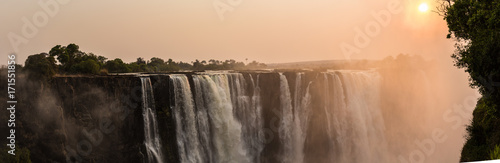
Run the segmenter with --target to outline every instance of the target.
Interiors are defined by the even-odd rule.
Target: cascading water
[[[309,82],[305,90],[306,91],[302,91],[302,80],[305,73],[297,73],[295,83],[294,104],[293,119],[294,123],[293,128],[294,128],[293,139],[293,143],[295,146],[293,147],[294,153],[294,162],[303,162],[304,158],[304,145],[306,137],[307,128],[309,116],[309,111],[308,106],[309,108],[310,101],[311,95],[310,97],[309,89],[311,82]]]
[[[295,89],[293,100],[293,107],[288,81],[285,75],[280,73],[280,100],[282,112],[282,116],[280,132],[280,138],[283,145],[283,153],[282,157],[281,162],[288,163],[293,162],[299,163],[304,161],[304,145],[305,141],[309,115],[309,111],[308,109],[310,101],[310,95],[309,91],[310,81],[307,85],[306,89],[302,92],[302,81],[303,73],[297,73],[295,81]]]
[[[257,78],[255,82],[252,76],[253,75],[249,75],[251,83],[253,89],[252,100],[251,106],[249,110],[251,116],[250,120],[242,125],[245,127],[250,125],[249,129],[243,130],[247,132],[242,133],[245,138],[247,146],[251,148],[249,153],[252,158],[253,162],[257,163],[261,162],[261,153],[264,147],[265,140],[263,126],[264,122],[262,118],[262,109],[260,89],[259,82],[261,77],[257,74]]]
[[[286,78],[286,76],[281,73],[280,74],[280,97],[281,111],[282,109],[281,116],[281,124],[279,132],[279,136],[281,141],[283,145],[283,154],[281,160],[282,162],[286,163],[294,161],[293,142],[292,135],[294,131],[293,116],[290,91],[289,88],[288,81]]]
[[[260,153],[263,148],[263,131],[261,111],[260,94],[260,89],[258,83],[258,76],[256,84],[251,75],[248,76],[250,83],[248,83],[242,74],[238,73],[231,73],[227,74],[230,87],[231,99],[232,101],[234,114],[235,114],[237,119],[242,125],[241,129],[242,131],[241,133],[244,144],[243,144],[248,154],[249,159],[253,162],[259,162]],[[249,88],[254,91],[251,93],[246,89]]]
[[[200,140],[198,136],[197,122],[194,107],[195,107],[191,91],[187,77],[184,75],[170,75],[171,80],[172,80],[175,100],[173,109],[174,117],[176,124],[178,148],[179,153],[181,162],[205,162],[206,159],[202,153],[202,149],[200,145]]]
[[[371,71],[334,71],[317,73],[315,77],[304,72],[295,73],[295,80],[280,72],[277,79],[269,79],[277,76],[267,75],[265,80],[278,83],[265,83],[261,81],[261,74],[217,72],[205,73],[195,73],[191,75],[179,74],[169,75],[171,86],[172,99],[171,106],[176,129],[176,136],[179,158],[180,162],[186,163],[197,162],[270,162],[269,160],[286,163],[318,162],[387,162],[384,153],[387,149],[384,132],[384,121],[380,112],[378,92],[379,78],[378,73]],[[320,155],[321,159],[316,159],[314,154],[309,150],[316,147],[310,143],[323,146],[324,155]],[[261,84],[266,88],[265,92],[274,94],[278,100],[263,100],[263,96],[270,98],[267,94],[262,93]],[[277,121],[273,121],[269,115],[266,120],[266,114],[273,113],[268,109],[279,109]],[[148,151],[148,156],[161,159],[160,149]],[[270,146],[274,146],[268,149],[275,150],[272,156],[263,152]],[[266,123],[275,123],[276,128],[265,128]],[[270,139],[265,137],[264,131],[271,135]],[[152,149],[157,149],[154,145],[145,144]],[[149,79],[144,78],[142,83],[149,83]],[[155,127],[145,127],[151,130]],[[269,143],[274,139],[274,144]]]
[[[145,141],[144,143],[146,148],[148,160],[149,163],[163,163],[162,148],[161,150],[160,137],[158,131],[156,115],[155,111],[154,102],[153,91],[150,79],[149,77],[141,77],[142,91],[143,111],[144,125]]]
[[[328,134],[331,139],[331,144],[332,152],[338,152],[331,154],[336,156],[331,162],[387,162],[383,152],[387,150],[387,142],[383,131],[385,129],[378,102],[379,77],[377,73],[360,71],[359,72],[351,71],[324,72],[325,85],[333,87],[325,93],[326,100],[325,107],[325,112],[328,118]]]
[[[241,125],[235,118],[233,112],[233,108],[230,95],[229,84],[227,76],[224,74],[214,74],[210,75],[202,75],[202,83],[204,83],[203,93],[207,95],[209,101],[206,106],[208,110],[211,124],[212,131],[215,156],[217,156],[216,162],[250,162],[247,156],[247,152],[243,147],[243,141],[241,135]]]
[[[235,118],[233,112],[233,103],[231,99],[230,86],[227,75],[223,74],[209,74],[205,75],[194,75],[193,79],[197,98],[203,98],[203,100],[193,100],[193,98],[187,77],[184,75],[171,75],[171,79],[174,87],[175,101],[173,108],[177,126],[177,135],[179,150],[179,154],[181,157],[181,162],[250,162],[246,151],[243,147],[241,125]],[[236,101],[235,105],[239,105],[250,104],[247,102],[240,104]],[[239,93],[244,93],[240,89]],[[197,112],[194,111],[195,105]]]

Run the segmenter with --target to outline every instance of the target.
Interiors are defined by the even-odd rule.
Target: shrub
[[[498,145],[491,151],[490,152],[490,159],[493,160],[500,159],[500,145]]]
[[[50,55],[49,57],[47,53],[39,53],[41,54],[37,54],[29,56],[25,62],[25,65],[24,70],[26,70],[30,73],[29,77],[35,79],[46,79],[50,78],[56,74],[56,72],[57,68],[55,59],[51,56]]]

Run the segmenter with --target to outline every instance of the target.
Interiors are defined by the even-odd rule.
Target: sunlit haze
[[[121,58],[126,62],[132,62],[139,56],[148,59],[152,57],[171,58],[177,61],[186,61],[216,59],[255,60],[268,63],[342,59],[347,59],[340,46],[344,43],[355,46],[357,50],[348,59],[380,59],[388,55],[409,54],[416,54],[431,58],[442,58],[450,61],[449,56],[453,51],[453,42],[446,39],[447,29],[445,22],[436,14],[421,14],[417,9],[420,1],[401,1],[393,0],[371,1],[351,0],[317,1],[313,2],[301,0],[287,1],[243,1],[239,4],[220,9],[225,11],[221,20],[214,5],[215,1],[147,1],[139,3],[127,0],[118,2],[110,1],[70,1],[66,4],[61,4],[54,16],[49,18],[45,26],[38,27],[37,34],[16,46],[19,59],[24,60],[29,55],[49,51],[51,47],[61,44],[77,43],[83,51],[105,56],[111,59]],[[0,29],[0,53],[7,54],[15,52],[14,46],[8,38],[10,32],[23,37],[24,18],[32,22],[34,15],[45,10],[35,1],[2,1],[0,6],[2,25]],[[368,36],[368,43],[360,47],[355,45],[355,39],[360,35],[366,35],[366,29],[372,35]],[[389,8],[395,8],[397,12],[390,12]],[[433,3],[428,3],[430,8],[434,7]],[[385,17],[384,13],[390,13],[389,17]],[[2,63],[7,59],[1,58]],[[42,22],[42,17],[37,17]]]
[[[217,0],[195,1],[146,0],[96,1],[47,0],[31,1],[1,0],[0,5],[0,55],[0,65],[7,65],[9,54],[17,54],[16,62],[23,65],[28,56],[48,52],[56,45],[68,46],[52,51],[58,60],[41,54],[30,57],[24,69],[13,71],[20,66],[2,67],[18,84],[10,84],[20,88],[19,92],[28,111],[19,113],[30,123],[20,125],[34,130],[20,132],[32,151],[32,158],[36,159],[58,157],[51,161],[69,160],[73,148],[86,159],[101,162],[115,161],[120,162],[164,162],[214,162],[338,162],[458,162],[465,139],[466,126],[470,121],[479,93],[469,86],[468,74],[455,66],[451,56],[455,50],[455,40],[447,39],[448,25],[436,11],[437,2],[428,0],[308,0]],[[87,129],[94,135],[94,128],[106,126],[116,125],[116,131],[105,134],[101,146],[89,143],[91,155],[81,152],[80,142],[88,136]],[[114,112],[122,105],[135,109],[122,118]],[[106,57],[108,60],[92,55],[81,55],[80,51]],[[120,123],[95,122],[107,118]],[[31,135],[40,131],[45,134],[48,138]],[[39,145],[37,140],[51,145]]]
[[[427,12],[429,10],[429,6],[425,3],[423,3],[419,5],[419,11],[423,12]]]

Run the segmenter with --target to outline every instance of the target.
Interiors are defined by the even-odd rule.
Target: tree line
[[[118,58],[111,60],[103,56],[93,54],[81,51],[78,45],[74,44],[70,44],[66,46],[56,45],[47,53],[43,53],[31,55],[26,59],[24,69],[29,71],[31,75],[37,78],[45,78],[54,76],[56,74],[76,74],[99,75],[105,75],[109,73],[120,73],[143,72],[168,72],[186,70],[198,71],[209,70],[231,70],[254,69],[258,69],[267,68],[266,64],[253,61],[247,64],[242,62],[238,62],[232,59],[223,61],[212,59],[207,61],[203,60],[202,61],[196,60],[190,63],[180,61],[176,62],[171,59],[166,60],[156,57],[146,60],[141,57],[137,58],[135,62],[125,63],[122,59]]]

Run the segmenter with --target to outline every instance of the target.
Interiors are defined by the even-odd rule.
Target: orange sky
[[[138,2],[130,0],[118,1],[99,1],[95,0],[83,1],[70,1],[65,4],[58,3],[58,11],[51,16],[35,1],[21,1],[5,0],[0,2],[0,19],[3,23],[0,27],[0,53],[6,55],[15,51],[9,37],[9,32],[23,38],[24,19],[32,23],[34,15],[38,19],[40,27],[36,27],[37,31],[32,37],[17,45],[18,58],[23,62],[28,55],[48,51],[57,44],[65,45],[76,42],[83,51],[105,56],[110,59],[121,58],[127,62],[135,61],[138,56],[148,59],[152,57],[169,58],[179,61],[191,61],[195,59],[235,59],[241,61],[246,59],[269,63],[340,59],[375,59],[379,59],[389,55],[396,55],[401,53],[423,55],[429,58],[437,58],[445,60],[451,64],[450,56],[453,51],[453,41],[445,39],[447,32],[446,23],[437,14],[430,12],[423,13],[418,11],[418,5],[425,1],[393,0],[370,1],[364,0],[275,0],[271,1],[257,0],[214,0],[192,1],[151,0]],[[356,29],[364,30],[375,22],[380,28],[371,28],[373,36],[369,37],[370,42],[361,48],[357,47],[359,53],[347,55],[341,51],[341,44],[355,45],[354,40],[357,36]],[[381,25],[372,14],[387,11],[390,3],[400,3],[402,11],[397,13],[391,13],[391,18],[386,26]],[[224,20],[220,19],[214,4],[227,5],[219,10],[228,9],[222,15]],[[434,1],[427,0],[431,9],[435,8]],[[56,0],[41,0],[41,2],[60,2]],[[7,61],[6,57],[0,59],[2,63]],[[47,17],[45,24],[43,17],[44,13]]]
[[[216,59],[220,60],[233,59],[240,61],[251,60],[267,63],[273,63],[341,59],[381,59],[390,55],[395,56],[399,54],[417,54],[437,61],[440,67],[435,70],[441,72],[442,84],[453,104],[461,104],[466,97],[478,92],[468,87],[467,74],[453,66],[453,61],[450,56],[454,51],[453,40],[446,39],[447,27],[442,17],[432,12],[420,12],[417,6],[426,1],[431,9],[435,9],[434,0],[271,0],[150,0],[143,1],[129,0],[40,0],[40,2],[55,2],[59,7],[50,6],[50,10],[58,10],[53,13],[48,13],[35,1],[0,0],[0,53],[5,56],[0,58],[0,65],[5,65],[8,59],[6,55],[17,51],[18,61],[23,64],[28,55],[47,52],[55,45],[79,44],[82,51],[105,56],[110,59],[121,58],[126,62],[135,61],[139,56],[148,59],[155,57],[188,62],[198,59],[203,60]],[[459,151],[465,130],[456,131],[460,134],[454,135],[457,140],[446,142],[454,145],[452,156],[447,156],[458,160]],[[26,22],[34,24],[36,32],[26,30]],[[385,16],[383,20],[373,14],[389,13],[390,21]],[[342,47],[347,47],[356,53],[348,54],[343,52]],[[17,44],[11,42],[12,38],[16,38]],[[400,3],[399,7],[390,7]],[[222,15],[217,14],[225,9]],[[214,9],[214,3],[219,7]]]

